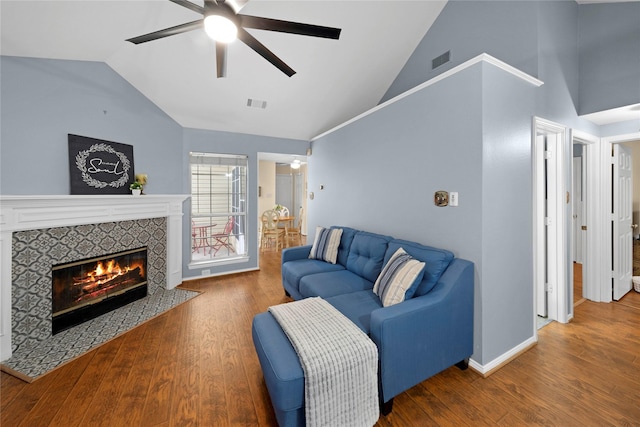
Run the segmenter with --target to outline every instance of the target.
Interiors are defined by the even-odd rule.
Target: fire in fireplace
[[[53,334],[57,333],[116,309],[147,295],[147,248],[145,247],[99,257],[53,266],[52,271],[53,284],[52,289],[52,312]]]

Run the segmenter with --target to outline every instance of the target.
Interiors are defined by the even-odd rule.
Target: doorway
[[[264,211],[273,209],[277,204],[287,207],[290,215],[296,218],[293,225],[297,226],[301,207],[303,208],[302,235],[306,236],[307,232],[306,228],[307,200],[306,196],[307,188],[307,175],[308,169],[307,156],[299,154],[287,154],[258,152],[258,189],[257,210],[258,218],[257,222],[259,241],[261,240],[261,216]]]
[[[572,301],[573,289],[566,284],[573,275],[567,268],[569,259],[566,228],[568,213],[571,209],[566,188],[565,167],[564,160],[567,155],[566,130],[564,126],[536,117],[534,121],[533,148],[533,195],[534,219],[533,223],[534,243],[534,282],[535,318],[536,332],[539,318],[567,323],[574,313]]]
[[[587,156],[588,146],[586,141],[578,139],[574,135],[571,142],[572,160],[571,166],[572,170],[571,177],[571,257],[572,263],[571,270],[573,274],[571,282],[573,289],[573,305],[574,307],[586,301],[584,290],[584,283],[587,279],[586,268],[587,236],[587,198],[589,193],[587,187],[587,181],[588,168]]]
[[[287,207],[290,215],[297,217],[293,226],[296,228],[300,210],[303,207],[304,201],[305,176],[303,168],[289,170],[288,164],[283,167],[276,167],[276,204]]]
[[[611,302],[621,299],[632,287],[631,278],[633,262],[632,251],[634,241],[632,237],[638,233],[632,226],[637,220],[638,213],[636,208],[631,208],[633,202],[625,199],[634,198],[624,194],[630,190],[633,194],[634,189],[625,187],[635,187],[631,182],[624,185],[624,181],[629,181],[629,176],[637,175],[637,168],[625,171],[632,163],[628,158],[627,150],[621,149],[624,145],[632,146],[640,140],[640,132],[635,133],[602,138],[599,151],[601,174],[599,185],[602,203],[594,211],[598,216],[598,223],[601,228],[596,244],[600,249],[600,270],[596,276],[599,280],[594,293],[594,298],[586,298],[599,302]]]
[[[572,130],[566,155],[572,157],[577,143],[581,146],[581,161],[567,159],[565,166],[566,174],[562,171],[563,163],[559,157],[552,161],[553,155],[545,152],[545,145],[562,147],[566,127],[534,117],[533,135],[534,155],[533,185],[534,189],[534,290],[536,306],[534,317],[537,318],[538,305],[546,304],[549,319],[554,316],[553,310],[557,308],[558,321],[566,324],[573,316],[573,293],[574,271],[571,267],[576,256],[582,259],[582,267],[575,274],[582,274],[582,298],[597,302],[612,302],[614,298],[614,274],[616,263],[614,256],[614,224],[612,220],[614,201],[614,173],[612,165],[615,143],[640,143],[640,132],[612,137],[598,138],[580,131]],[[568,208],[564,217],[562,208],[558,210],[558,223],[566,225],[567,237],[564,247],[562,242],[563,232],[558,228],[548,227],[546,213],[558,209],[548,204],[548,200],[557,200],[560,205],[565,194]],[[636,173],[638,183],[634,185],[638,193],[632,224],[622,228],[630,228],[636,240],[640,231],[632,226],[640,222],[640,175]],[[572,193],[578,193],[573,185],[579,176],[581,180],[581,196],[582,205],[571,202]],[[552,255],[562,260],[566,276],[559,270],[553,271]],[[573,220],[575,214],[582,213],[582,219]],[[544,280],[558,280],[555,284]],[[578,254],[572,246],[578,246]],[[554,296],[553,289],[559,290]],[[565,151],[560,149],[560,156]]]

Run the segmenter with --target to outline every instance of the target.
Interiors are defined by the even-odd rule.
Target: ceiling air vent
[[[264,101],[255,99],[248,98],[250,99],[247,99],[247,106],[249,107],[262,109],[266,109],[267,103],[268,102]]]
[[[448,51],[443,54],[433,59],[432,60],[432,70],[450,61],[450,51]]]

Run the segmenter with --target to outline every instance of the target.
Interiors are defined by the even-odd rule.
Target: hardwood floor
[[[573,279],[574,290],[573,288],[574,294],[573,298],[574,306],[576,306],[587,300],[583,296],[583,278],[582,280],[583,272],[583,264],[574,262],[573,265],[574,281]]]
[[[188,282],[185,287],[202,291],[201,295],[29,384],[3,373],[0,377],[0,423],[1,427],[24,426],[275,426],[276,422],[251,339],[250,326],[253,315],[272,305],[287,301],[282,291],[279,266],[280,252],[266,251],[261,254],[261,271]],[[539,344],[486,379],[470,370],[448,369],[396,397],[392,414],[379,419],[377,426],[472,426],[492,425],[507,426],[532,425],[561,426],[627,426],[640,425],[640,295],[632,291],[619,302],[610,304],[585,302],[576,308],[574,321],[567,325],[554,322],[539,330]]]

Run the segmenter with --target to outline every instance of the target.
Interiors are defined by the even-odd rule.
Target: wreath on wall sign
[[[95,188],[103,188],[107,187],[120,188],[126,186],[129,181],[129,175],[128,173],[131,167],[129,159],[122,153],[115,150],[114,148],[107,144],[101,143],[92,145],[89,149],[80,151],[76,156],[76,166],[80,171],[84,182],[88,185]],[[120,177],[118,180],[109,182],[100,181],[91,176],[86,166],[89,155],[98,152],[105,152],[115,154],[120,159],[124,173]]]

